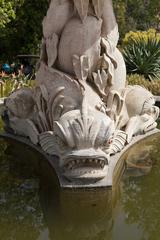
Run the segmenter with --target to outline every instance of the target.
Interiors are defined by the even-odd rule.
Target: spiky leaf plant
[[[123,53],[126,64],[127,70],[128,73],[132,73],[132,74],[136,73],[142,75],[147,79],[151,80],[154,78],[160,79],[160,41],[155,38],[148,38],[148,40],[147,41],[142,38],[140,38],[136,40],[134,39],[128,42],[128,44],[124,48]]]

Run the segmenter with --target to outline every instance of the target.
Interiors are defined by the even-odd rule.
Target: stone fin
[[[98,18],[101,18],[103,13],[104,1],[104,0],[92,0],[92,3],[94,7],[95,13]],[[105,0],[106,1],[108,0]]]
[[[108,107],[107,111],[110,118],[115,121],[115,124],[118,124],[118,120],[120,116],[123,106],[124,102],[124,100],[116,90],[113,90],[109,93],[107,103],[107,109]]]
[[[45,63],[47,63],[48,60],[47,55],[46,46],[46,42],[44,38],[42,40],[41,47],[40,58],[40,62],[43,61]]]
[[[127,142],[127,134],[123,131],[119,131],[115,132],[115,134],[112,140],[112,142],[109,146],[108,148],[104,149],[104,151],[105,153],[110,155],[114,155],[122,150]]]
[[[47,153],[51,155],[57,155],[58,152],[56,147],[55,140],[53,132],[49,131],[47,132],[45,132],[39,135],[39,142],[43,150]]]
[[[85,56],[80,56],[80,57],[77,55],[73,55],[73,63],[74,71],[78,79],[78,80],[82,80],[85,81],[87,79],[89,70],[89,62],[88,57],[84,55]]]
[[[57,56],[58,40],[59,42],[58,37],[55,33],[52,36],[52,37],[46,39],[46,49],[48,60],[48,65],[49,67],[53,67],[54,64],[56,60]]]
[[[74,2],[74,4],[82,21],[83,22],[87,16],[89,4],[89,0],[73,0]]]

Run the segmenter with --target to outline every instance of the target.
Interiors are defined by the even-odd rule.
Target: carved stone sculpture
[[[118,49],[117,44],[119,37],[118,28],[114,14],[111,0],[52,0],[46,16],[43,21],[43,36],[39,69],[36,76],[36,86],[33,90],[25,88],[19,90],[10,95],[5,103],[5,108],[4,117],[6,124],[6,129],[18,135],[28,137],[33,143],[39,145],[48,155],[57,155],[59,158],[59,166],[62,170],[64,176],[73,182],[77,180],[86,181],[97,181],[106,177],[111,156],[122,150],[126,144],[130,143],[135,135],[143,134],[156,128],[156,120],[159,114],[159,109],[154,106],[155,103],[153,95],[145,89],[139,86],[127,86],[126,81],[126,70],[124,61],[122,55]]]

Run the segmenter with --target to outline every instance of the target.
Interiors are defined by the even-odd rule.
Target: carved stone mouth
[[[86,166],[87,167],[77,167],[70,169],[64,169],[64,173],[63,175],[68,179],[72,181],[72,180],[89,181],[98,181],[106,177],[108,172],[108,165],[104,165],[103,170],[101,167],[97,168],[93,167],[94,166],[90,167]]]
[[[87,158],[79,158],[75,159],[73,158],[67,159],[66,164],[65,163],[64,168],[67,170],[71,170],[79,168],[84,168],[82,167],[89,168],[103,169],[106,163],[106,159],[102,158],[97,158],[99,157],[95,158],[89,157]]]
[[[67,155],[65,159],[63,159],[64,163],[63,166],[64,172],[64,176],[70,179],[89,180],[99,180],[103,178],[107,175],[108,169],[108,160],[106,155],[101,151],[98,153],[102,153],[98,155],[96,151],[92,149],[93,150],[83,150],[72,153],[68,155]],[[91,152],[93,153],[95,154],[91,154]],[[88,156],[87,154],[88,151]]]

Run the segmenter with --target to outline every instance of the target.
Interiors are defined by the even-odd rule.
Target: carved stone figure
[[[57,155],[59,158],[59,166],[62,170],[62,174],[68,179],[72,181],[97,181],[107,176],[109,164],[111,160],[111,155],[115,154],[123,149],[126,144],[130,143],[135,135],[143,134],[156,128],[156,120],[159,114],[159,109],[154,106],[155,103],[153,95],[145,89],[139,86],[126,86],[126,70],[124,61],[122,55],[117,47],[119,35],[118,28],[114,14],[111,0],[52,0],[46,16],[43,21],[43,36],[41,52],[40,65],[36,77],[37,86],[33,90],[25,89],[21,89],[11,94],[5,103],[5,108],[4,117],[6,124],[6,129],[11,130],[15,134],[27,137],[35,144],[39,145],[44,151],[50,155]]]

